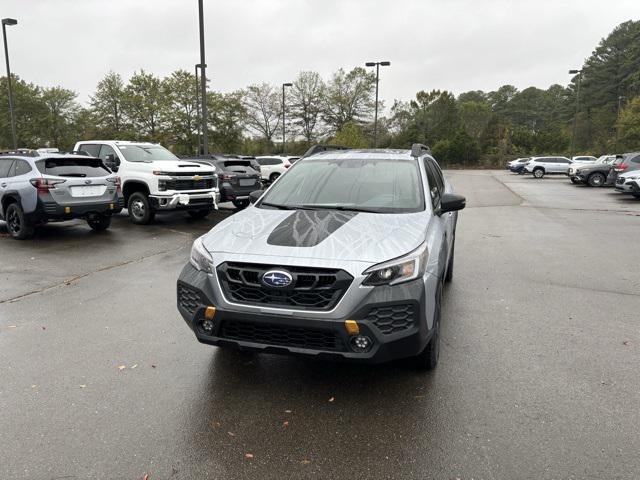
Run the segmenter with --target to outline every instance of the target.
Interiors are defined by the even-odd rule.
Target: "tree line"
[[[378,124],[378,143],[380,147],[409,148],[414,141],[430,145],[437,159],[447,165],[498,165],[508,158],[536,154],[604,154],[640,149],[640,21],[629,21],[619,25],[600,42],[568,86],[552,85],[546,89],[531,87],[521,90],[508,84],[490,92],[476,90],[455,95],[451,92],[435,89],[419,91],[411,101],[394,101]],[[180,69],[163,78],[140,69],[126,82],[117,72],[108,72],[98,84],[87,105],[79,105],[76,93],[60,86],[44,88],[13,76],[14,105],[19,147],[49,146],[69,150],[78,139],[113,138],[160,142],[179,154],[196,154],[199,143],[199,94],[195,74]],[[313,143],[330,142],[355,147],[372,147],[375,100],[375,75],[361,66],[348,70],[340,69],[326,79],[314,71],[301,71],[286,91],[286,127],[288,153],[301,153]],[[280,152],[282,147],[282,87],[261,82],[230,93],[207,91],[209,151],[254,154]],[[7,102],[0,103],[0,146],[12,145]],[[7,92],[6,76],[0,79],[0,91]]]

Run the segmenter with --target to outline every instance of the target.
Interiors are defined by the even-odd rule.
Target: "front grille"
[[[217,269],[218,277],[226,297],[235,302],[244,304],[314,310],[330,310],[337,304],[353,280],[353,277],[343,270],[300,267],[281,267],[270,265],[231,262],[222,264]],[[264,284],[261,279],[265,273],[274,270],[287,270],[293,278],[292,284],[284,288],[271,287]]]
[[[392,306],[376,307],[371,309],[365,319],[373,324],[384,334],[389,334],[408,329],[414,324],[415,318],[415,309],[413,305],[409,304],[401,304]]]
[[[201,301],[199,293],[195,290],[185,285],[186,284],[179,283],[178,286],[178,293],[177,291],[179,305],[191,314],[194,314],[200,305]]]
[[[199,180],[187,179],[180,179],[164,180],[160,182],[160,188],[164,187],[165,190],[186,191],[189,190],[201,190],[210,189],[214,188],[215,184],[213,178],[204,178]]]
[[[222,338],[278,346],[303,348],[316,350],[345,351],[344,343],[341,338],[336,332],[329,330],[260,323],[230,320],[224,320],[222,324],[219,335]]]

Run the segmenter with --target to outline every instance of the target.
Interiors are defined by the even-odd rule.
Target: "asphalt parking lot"
[[[541,479],[637,479],[640,475],[640,253],[640,202],[606,190],[570,185],[566,177],[535,179],[497,171],[448,171],[447,175],[469,204],[460,215],[454,281],[445,291],[441,363],[433,373],[418,373],[398,364],[372,367],[316,362],[277,356],[246,356],[198,344],[175,308],[175,279],[188,258],[191,241],[232,212],[225,209],[197,222],[181,214],[159,216],[155,226],[134,226],[121,214],[105,234],[95,234],[82,222],[46,226],[31,242],[6,239],[6,226],[0,221],[0,479],[183,479],[276,478]]]

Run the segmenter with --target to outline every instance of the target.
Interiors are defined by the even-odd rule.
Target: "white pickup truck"
[[[125,205],[133,222],[139,224],[147,224],[153,221],[156,212],[179,209],[186,210],[189,215],[195,218],[202,218],[216,208],[219,198],[218,179],[213,168],[209,165],[180,159],[159,144],[140,142],[116,141],[91,141],[76,142],[74,150],[102,159],[106,166],[117,173],[121,180]]]

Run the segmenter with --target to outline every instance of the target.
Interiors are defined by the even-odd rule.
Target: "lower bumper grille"
[[[365,319],[373,324],[384,334],[389,334],[408,329],[415,323],[415,309],[413,305],[409,304],[396,305],[381,307],[377,307],[370,310]]]
[[[214,179],[190,180],[192,179],[186,180],[178,179],[180,180],[171,179],[173,180],[160,180],[161,191],[163,185],[165,190],[183,191],[192,190],[201,190],[210,189],[214,188],[215,184]]]
[[[226,339],[278,346],[302,348],[315,350],[338,351],[345,351],[345,346],[341,338],[337,333],[330,330],[323,330],[272,324],[229,320],[225,320],[222,324],[219,336]]]
[[[178,287],[178,302],[181,307],[191,314],[194,314],[200,305],[201,301],[199,293],[195,290],[179,282]]]

